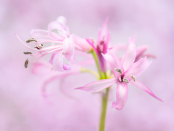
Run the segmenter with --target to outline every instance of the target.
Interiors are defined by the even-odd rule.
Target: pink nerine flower
[[[98,57],[101,71],[106,72],[107,66],[105,61],[102,55],[102,53],[105,54],[107,53],[109,41],[110,33],[108,31],[108,24],[107,26],[108,22],[108,17],[103,24],[101,30],[99,30],[98,38],[97,42],[97,46],[95,48],[94,43],[94,42],[89,39],[86,39],[87,41],[92,47],[96,53]]]
[[[88,51],[92,50],[91,49],[90,45],[86,42],[86,40],[76,35],[71,35],[69,31],[69,29],[66,25],[66,18],[62,16],[59,17],[55,20],[57,21],[53,21],[48,24],[48,30],[33,29],[30,33],[31,33],[32,38],[26,41],[28,43],[33,42],[35,43],[35,47],[33,48],[22,42],[16,34],[17,37],[21,42],[23,44],[28,48],[34,51],[38,51],[37,52],[34,56],[31,52],[23,52],[32,56],[39,57],[34,61],[29,63],[31,63],[35,62],[39,59],[45,55],[50,54],[52,54],[50,61],[50,62],[52,65],[54,70],[59,71],[70,70],[73,62],[74,60],[74,55],[75,49],[77,49],[88,52]],[[25,66],[26,68],[29,62],[28,59],[27,60],[25,63]],[[51,46],[49,46],[48,47],[48,43],[51,43]],[[47,46],[47,47],[44,48],[44,46]],[[66,63],[64,62],[65,60],[66,62]]]
[[[48,54],[53,54],[51,58],[50,62],[53,66],[53,69],[57,71],[71,70],[71,64],[74,58],[74,48],[73,37],[71,36],[68,38],[67,38],[62,42],[50,40],[51,41],[45,41],[39,42],[35,41],[35,45],[37,45],[33,48],[22,42],[16,33],[16,35],[17,37],[23,45],[25,45],[25,46],[33,51],[37,51],[37,53],[33,55],[31,52],[24,52],[24,54],[28,54],[32,56],[37,57],[35,61],[29,62],[27,58],[27,61],[25,63],[25,67],[27,67],[28,63],[33,63],[40,59],[42,57]],[[43,48],[43,43],[47,43],[45,42],[59,43],[59,45],[52,45],[48,47]],[[63,61],[65,59],[69,62],[68,64]]]
[[[128,83],[132,84],[141,89],[155,98],[161,101],[163,101],[157,97],[150,89],[140,82],[135,79],[139,76],[150,66],[151,62],[148,61],[146,57],[140,59],[136,62],[134,63],[136,56],[136,47],[134,42],[133,39],[130,39],[129,42],[129,47],[128,45],[125,55],[121,62],[112,52],[106,54],[102,54],[109,65],[114,75],[114,78],[110,79],[102,80],[90,83],[82,87],[76,88],[77,89],[78,89],[90,92],[97,92],[101,91],[101,90],[109,87],[113,84],[115,83],[117,84],[116,101],[115,100],[112,104],[112,108],[117,108],[115,109],[120,110],[124,107],[128,97]]]

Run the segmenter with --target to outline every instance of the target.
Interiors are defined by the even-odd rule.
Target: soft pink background
[[[16,32],[22,40],[27,40],[30,36],[29,31],[35,28],[42,29],[46,29],[49,22],[55,20],[58,16],[62,15],[66,17],[68,21],[67,25],[69,26],[71,33],[77,34],[83,37],[90,37],[97,38],[98,30],[101,26],[107,16],[109,17],[109,29],[111,33],[111,44],[127,44],[130,36],[137,35],[137,40],[136,45],[139,46],[145,44],[149,46],[149,53],[154,53],[157,57],[149,68],[139,79],[144,83],[159,97],[165,101],[163,103],[158,101],[136,87],[129,86],[129,94],[127,103],[123,110],[119,111],[111,108],[112,99],[108,104],[108,111],[106,123],[106,131],[173,131],[174,129],[174,51],[174,1],[170,0],[132,0],[128,1],[124,0],[109,0],[105,1],[97,0],[71,0],[67,1],[63,0],[0,0],[0,92],[0,130],[3,131],[97,131],[100,112],[100,93],[92,94],[81,91],[74,91],[74,88],[95,80],[93,76],[87,74],[72,76],[67,79],[64,86],[69,89],[67,91],[77,98],[75,99],[70,98],[62,94],[59,90],[58,81],[56,81],[50,85],[51,90],[55,95],[48,99],[52,102],[51,106],[41,95],[41,90],[39,84],[44,79],[31,73],[31,66],[25,70],[24,66],[25,56],[22,51],[28,51],[15,37]]]

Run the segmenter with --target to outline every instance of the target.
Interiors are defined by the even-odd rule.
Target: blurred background
[[[59,78],[49,85],[50,92],[54,92],[54,95],[50,96],[47,100],[42,97],[40,84],[45,80],[45,76],[39,76],[31,73],[32,66],[26,69],[24,67],[24,61],[27,59],[23,52],[28,50],[18,40],[15,36],[16,32],[23,41],[31,38],[30,33],[30,29],[46,29],[49,22],[54,21],[57,17],[61,15],[65,16],[71,33],[76,34],[82,37],[90,37],[97,39],[98,32],[105,19],[109,16],[109,29],[111,33],[111,44],[128,44],[128,37],[137,35],[136,46],[148,45],[148,52],[158,56],[153,61],[152,65],[148,69],[139,79],[146,85],[160,98],[165,102],[161,102],[153,98],[144,92],[133,86],[129,86],[129,94],[127,103],[123,110],[119,111],[111,108],[112,100],[109,101],[106,122],[106,131],[174,131],[174,77],[174,25],[174,0],[132,0],[128,1],[110,0],[105,1],[97,0],[73,0],[69,1],[63,0],[0,0],[0,90],[0,130],[3,131],[89,131],[97,131],[100,115],[101,98],[100,93],[93,94],[81,91],[74,91],[75,88],[96,80],[95,77],[88,74],[79,74],[70,76],[65,80],[63,85],[68,93],[72,97],[68,97],[60,91]]]

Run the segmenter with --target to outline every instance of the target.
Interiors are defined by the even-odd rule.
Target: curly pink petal
[[[88,84],[84,85],[86,86],[76,88],[74,89],[78,89],[83,90],[89,92],[98,92],[104,89],[109,87],[115,83],[115,78],[111,79],[102,80],[93,82],[92,82]]]
[[[134,41],[131,37],[129,40],[129,44],[126,51],[125,55],[122,62],[124,70],[125,71],[132,65],[135,60],[136,54],[136,46]]]
[[[132,81],[129,83],[141,89],[153,97],[157,99],[158,99],[158,100],[163,102],[163,100],[162,100],[155,95],[149,88],[140,82],[136,80],[135,82]]]
[[[63,25],[62,23],[55,21],[53,21],[49,23],[48,26],[48,31],[50,34],[52,30],[55,29],[57,30],[59,34],[65,37],[69,37],[70,34],[69,29],[66,25]]]
[[[109,52],[105,54],[102,54],[104,58],[109,65],[111,69],[114,74],[114,75],[116,79],[119,75],[120,77],[120,73],[117,72],[113,69],[117,68],[121,69],[123,72],[123,67],[122,66],[119,59],[118,59],[116,55],[115,55],[111,52]]]
[[[75,49],[74,44],[74,39],[72,34],[69,38],[67,37],[63,42],[63,53],[65,58],[69,61],[73,61],[74,57],[74,53]]]
[[[94,44],[94,42],[89,39],[86,38],[86,41],[90,44],[88,45],[92,45],[91,46],[96,53],[98,54],[98,52]]]
[[[105,22],[104,22],[100,31],[99,32],[97,45],[98,44],[99,46],[100,42],[101,41],[103,41],[101,40],[106,41],[108,33],[108,18],[106,18]]]
[[[128,85],[125,83],[120,83],[117,85],[116,98],[116,103],[115,100],[112,104],[112,108],[116,108],[118,110],[122,110],[125,105],[128,98]]]
[[[55,56],[57,52],[53,52],[49,61],[50,64],[53,64],[53,61]]]
[[[146,46],[140,46],[142,47],[138,47],[137,50],[136,55],[135,62],[139,60],[143,55],[145,51],[146,51],[148,47]]]
[[[91,50],[92,48],[91,47],[87,41],[86,40],[86,39],[80,37],[74,34],[73,33],[74,40],[74,44],[78,46],[79,47],[81,48],[79,50],[86,52],[92,51]]]
[[[45,75],[51,73],[51,68],[53,67],[49,64],[45,62],[36,62],[38,63],[34,63],[33,66],[31,73],[32,71],[32,73],[38,75],[42,75],[40,76]]]
[[[63,41],[66,37],[54,32],[52,32],[50,31],[48,35],[49,37],[58,41]]]
[[[48,75],[50,76],[46,78],[42,83],[41,90],[42,88],[42,93],[43,97],[46,97],[51,96],[47,94],[46,91],[49,84],[53,81],[59,79],[64,79],[68,76],[69,76],[80,73],[80,67],[78,66],[74,68],[73,69],[72,71],[61,73],[63,72],[55,72],[50,75]]]
[[[110,37],[110,33],[109,32],[106,36],[106,40],[104,44],[103,50],[103,54],[106,54],[108,49]]]
[[[62,51],[60,51],[54,56],[53,63],[53,70],[58,71],[64,71],[63,66],[63,56]]]
[[[66,70],[71,70],[72,69],[72,65],[70,64],[63,63],[63,69]]]
[[[145,56],[144,58],[142,58],[136,62],[132,64],[132,65],[125,73],[125,77],[129,79],[130,81],[131,79],[131,75],[134,75],[135,79],[136,78],[142,74],[151,64],[153,62],[149,61],[148,60]]]
[[[65,25],[66,25],[67,21],[65,17],[63,16],[59,16],[56,20],[56,21]]]
[[[68,64],[64,63],[63,58],[64,60],[63,56],[64,57],[62,53],[64,52],[60,51],[54,56],[53,63],[53,70],[58,71],[64,72],[66,70],[71,70],[72,65],[70,64],[72,63]]]
[[[30,33],[32,37],[33,38],[34,38],[38,41],[43,41],[50,40],[54,40],[50,38],[48,34],[48,31],[46,30],[36,29],[32,29],[30,32]]]

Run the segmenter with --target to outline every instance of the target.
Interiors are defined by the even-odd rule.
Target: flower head
[[[29,66],[28,65],[28,63],[32,63],[37,61],[38,60],[42,57],[48,54],[52,54],[50,61],[53,67],[53,70],[59,71],[70,70],[71,68],[71,66],[74,60],[74,55],[75,49],[81,50],[87,52],[89,52],[91,49],[90,45],[87,43],[85,39],[80,37],[76,35],[71,35],[69,29],[67,25],[66,27],[66,18],[62,16],[61,16],[56,19],[56,20],[49,23],[48,26],[48,30],[34,29],[33,29],[30,31],[32,38],[26,41],[26,43],[25,43],[21,41],[17,35],[16,35],[20,42],[28,48],[32,50],[32,51],[36,51],[37,53],[33,55],[31,52],[24,52],[24,54],[26,54],[30,55],[34,57],[37,57],[35,61],[31,62],[27,59],[27,60],[25,63],[25,67]],[[26,44],[27,43],[30,43],[33,42],[35,43],[35,47],[31,47]],[[51,45],[48,45],[48,43],[51,43]]]
[[[94,41],[89,39],[86,39],[87,41],[92,47],[96,53],[98,57],[101,71],[106,72],[107,67],[106,64],[106,63],[102,55],[102,53],[105,54],[107,53],[109,41],[110,33],[108,31],[108,17],[103,24],[101,29],[99,31],[97,43],[96,48],[94,45]]]
[[[120,110],[124,107],[128,97],[128,85],[129,83],[136,86],[149,94],[155,98],[161,101],[163,101],[157,97],[150,89],[143,84],[137,80],[138,75],[139,76],[150,66],[151,62],[148,61],[146,57],[140,59],[136,62],[134,63],[136,56],[136,47],[133,39],[130,38],[129,42],[129,46],[127,48],[126,52],[121,62],[112,52],[109,52],[105,54],[103,54],[105,60],[106,60],[110,67],[114,75],[114,78],[110,79],[102,80],[95,82],[90,83],[82,87],[76,88],[79,89],[84,90],[90,92],[97,92],[109,87],[113,84],[115,83],[117,84],[116,101],[115,100],[112,104],[112,107],[118,109],[116,110]]]

